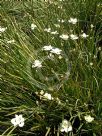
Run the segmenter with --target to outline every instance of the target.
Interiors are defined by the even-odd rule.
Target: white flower
[[[42,89],[40,92],[40,95],[43,95],[44,93],[44,91]]]
[[[50,45],[46,46],[45,47],[44,45],[43,50],[48,51],[50,51],[51,55],[50,53],[49,57],[53,56],[52,53],[60,55],[62,50],[58,49],[60,48],[55,48]]]
[[[32,23],[31,25],[31,29],[33,30],[38,27],[36,25]]]
[[[35,94],[38,95],[38,92],[36,90]]]
[[[58,6],[59,10],[60,9],[64,8],[62,6]]]
[[[93,24],[90,25],[91,29],[95,26]]]
[[[93,66],[93,64],[94,63],[90,62],[90,66]]]
[[[59,36],[60,38],[64,40],[68,40],[69,36],[67,34],[63,34]]]
[[[45,28],[44,31],[49,33],[50,31],[51,33],[51,28]]]
[[[54,56],[51,52],[48,56],[48,59],[54,60]]]
[[[97,55],[94,55],[93,58],[96,59],[97,57]]]
[[[7,28],[8,27],[4,28],[0,26],[0,33],[4,32]]]
[[[60,131],[62,132],[66,132],[67,133],[71,131],[72,131],[72,126],[70,122],[65,119],[64,119],[60,125]]]
[[[71,34],[70,37],[72,40],[77,40],[78,38],[78,36],[73,34]]]
[[[52,50],[54,48],[50,45],[46,46],[45,47],[44,45],[43,50],[48,51]]]
[[[81,36],[83,38],[87,38],[88,36],[88,34],[87,36],[84,32]]]
[[[63,58],[60,54],[58,58],[61,59]]]
[[[55,35],[59,33],[57,31],[53,31],[52,30],[51,34]]]
[[[59,24],[55,24],[54,23],[55,27],[60,28],[60,25]]]
[[[98,7],[102,6],[102,3],[98,3],[97,5]]]
[[[49,52],[59,55],[60,55],[62,51],[63,50],[61,50],[58,48],[51,48],[53,49]]]
[[[98,50],[101,51],[101,47],[98,47]]]
[[[61,2],[66,0],[59,0]]]
[[[60,106],[61,102],[60,99],[57,97],[56,100]]]
[[[19,125],[17,126],[22,127],[24,126],[24,117],[23,119],[22,115],[15,115],[15,118],[11,119],[11,123],[15,126]]]
[[[11,40],[7,41],[7,43],[14,43],[16,41],[14,40]]]
[[[64,23],[65,22],[62,18],[62,20],[58,19],[58,22]]]
[[[91,122],[95,119],[89,115],[87,115],[84,117],[86,121],[90,123]]]
[[[70,23],[75,24],[77,23],[77,19],[75,18],[71,18],[67,21]]]
[[[39,60],[35,60],[33,64],[32,63],[32,68],[38,67],[36,68],[41,68],[42,66],[41,62]]]
[[[53,99],[51,95],[52,94],[46,93],[42,96],[46,99],[51,100]]]

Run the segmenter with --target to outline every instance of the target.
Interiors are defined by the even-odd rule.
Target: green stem
[[[11,131],[7,134],[7,136],[11,136],[10,135],[17,126],[14,126]]]

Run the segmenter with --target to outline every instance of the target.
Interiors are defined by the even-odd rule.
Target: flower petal
[[[16,122],[16,118],[12,118],[14,119],[11,119],[11,123],[15,126],[18,125],[17,120]]]
[[[66,130],[64,128],[60,128],[60,131],[63,132]]]
[[[72,126],[69,126],[68,128],[68,132],[71,131],[72,131]]]
[[[19,127],[23,127],[24,126],[24,122],[20,122],[19,125]]]

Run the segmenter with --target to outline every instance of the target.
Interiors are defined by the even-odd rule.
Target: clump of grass
[[[0,135],[2,136],[25,135],[42,136],[79,135],[95,136],[97,135],[101,136],[102,132],[102,99],[101,101],[102,94],[101,90],[102,82],[102,68],[101,70],[102,62],[102,52],[101,43],[102,39],[101,35],[102,5],[100,0],[88,0],[90,1],[82,0],[78,1],[74,0],[50,1],[30,1],[0,1],[0,19],[1,17],[0,26]]]

